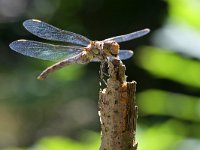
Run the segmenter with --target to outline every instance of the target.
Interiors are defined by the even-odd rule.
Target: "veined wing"
[[[123,35],[112,37],[104,40],[104,41],[108,41],[113,40],[117,42],[118,43],[127,41],[137,38],[141,37],[149,33],[151,31],[148,29],[145,29],[138,31]]]
[[[13,42],[9,45],[11,49],[24,55],[41,59],[45,60],[49,60],[56,61],[61,60],[67,58],[69,58],[81,53],[82,51],[82,47],[78,46],[68,46],[56,45],[44,43],[39,42],[35,41],[25,40],[18,40]]]
[[[51,25],[46,23],[39,20],[34,19],[31,19],[24,21],[23,25],[28,31],[37,36],[44,39],[58,41],[66,42],[80,45],[87,46],[90,42],[91,41],[87,38],[81,35],[68,31],[62,30]]]

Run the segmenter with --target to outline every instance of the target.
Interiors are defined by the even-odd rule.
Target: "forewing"
[[[49,60],[56,61],[61,60],[67,58],[69,58],[81,53],[82,52],[82,48],[78,46],[68,46],[56,45],[44,43],[39,42],[35,41],[25,40],[18,40],[13,42],[9,45],[11,49],[24,55],[41,59],[45,60]]]
[[[137,38],[141,37],[149,33],[151,31],[148,29],[145,29],[138,31],[123,35],[112,37],[104,40],[104,41],[108,41],[113,40],[117,42],[118,43],[127,41]]]
[[[44,39],[58,41],[66,42],[80,45],[87,46],[90,42],[91,41],[87,38],[81,35],[68,31],[62,30],[51,25],[46,23],[39,20],[34,19],[31,19],[24,21],[23,25],[28,31],[37,36]]]

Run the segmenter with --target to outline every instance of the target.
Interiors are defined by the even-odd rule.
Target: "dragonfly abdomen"
[[[80,64],[85,63],[87,62],[83,59],[82,55],[83,57],[82,53],[78,55],[77,56],[66,59],[63,60],[45,69],[37,78],[37,79],[42,80],[43,80],[51,73],[57,70],[62,68],[67,65],[74,64]]]

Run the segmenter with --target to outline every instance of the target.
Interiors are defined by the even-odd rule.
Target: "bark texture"
[[[99,113],[102,133],[101,138],[101,143],[100,150],[137,150],[137,143],[135,137],[136,133],[137,111],[137,107],[135,101],[136,83],[135,81],[131,82],[126,82],[126,77],[125,72],[126,68],[120,60],[115,59],[108,64],[109,69],[108,71],[110,76],[107,82],[107,87],[101,91],[100,90],[99,97]]]

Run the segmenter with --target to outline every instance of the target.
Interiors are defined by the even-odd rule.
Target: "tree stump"
[[[99,113],[101,125],[101,143],[100,150],[137,150],[137,143],[135,138],[136,132],[137,112],[137,108],[135,100],[136,86],[136,82],[134,81],[130,82],[126,82],[125,67],[121,60],[115,59],[108,63],[108,68],[109,77],[107,81],[107,87],[100,91],[99,96]]]

